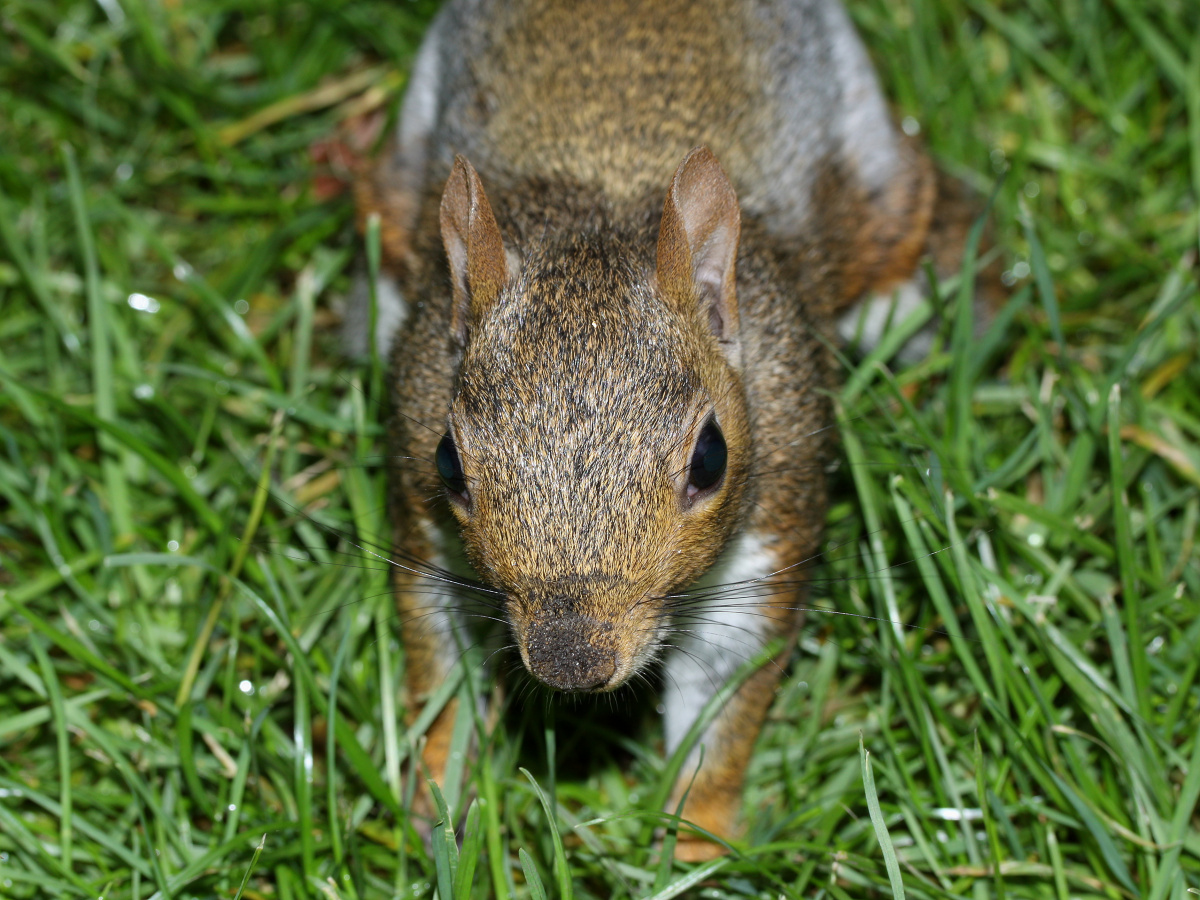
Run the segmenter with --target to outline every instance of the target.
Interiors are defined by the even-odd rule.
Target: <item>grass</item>
[[[1196,259],[1200,232],[1200,8],[1187,0],[919,0],[851,5],[898,112],[950,170],[989,193],[1003,172],[992,215],[1012,298],[981,342],[972,340],[966,295],[945,285],[939,340],[926,361],[900,368],[882,353],[849,363],[839,405],[843,441],[825,563],[814,573],[814,611],[749,770],[746,842],[704,867],[661,861],[651,842],[665,766],[653,717],[611,718],[564,706],[550,715],[512,703],[476,757],[463,753],[441,787],[449,821],[464,825],[461,848],[447,825],[428,852],[402,815],[413,794],[409,755],[424,723],[405,730],[397,698],[404,665],[382,572],[339,534],[383,535],[377,373],[339,358],[331,302],[346,290],[360,245],[346,196],[323,197],[310,149],[358,111],[391,103],[431,12],[429,3],[11,0],[0,6],[0,896],[11,897],[489,897],[1170,898],[1200,893],[1200,570],[1194,545],[1200,512],[1200,383]],[[469,664],[442,694],[467,700],[490,687]],[[465,715],[455,739],[464,750],[478,724]]]

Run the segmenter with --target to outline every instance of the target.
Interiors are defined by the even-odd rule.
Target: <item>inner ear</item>
[[[456,338],[464,344],[471,324],[478,321],[495,302],[509,275],[509,266],[499,227],[477,172],[464,157],[458,156],[442,196],[440,211],[440,230],[450,269],[453,297],[451,327]]]
[[[737,327],[736,316],[736,289],[733,285],[728,288],[733,299],[733,311],[734,321],[731,335],[730,326],[726,321],[730,305],[726,297],[726,282],[727,272],[719,267],[707,263],[701,254],[693,276],[700,305],[699,310],[702,314],[707,309],[710,328],[718,340],[731,340],[736,334]],[[734,239],[736,249],[736,235]]]
[[[698,314],[720,342],[736,342],[738,335],[738,310],[736,292],[736,261],[740,232],[740,208],[732,185],[711,150],[702,146],[691,151],[675,172],[664,206],[657,249],[658,281],[667,300],[678,309]]]

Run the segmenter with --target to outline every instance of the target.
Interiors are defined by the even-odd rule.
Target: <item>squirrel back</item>
[[[843,307],[868,291],[885,292],[910,274],[923,248],[934,200],[934,176],[926,159],[897,131],[888,113],[869,60],[844,10],[836,0],[796,0],[780,3],[727,0],[607,0],[599,2],[465,0],[447,5],[434,22],[413,71],[396,140],[376,167],[358,184],[360,214],[381,213],[386,251],[401,266],[409,257],[422,206],[435,205],[425,191],[446,181],[455,155],[467,157],[493,188],[507,184],[554,181],[596,189],[619,214],[656,207],[678,162],[699,143],[710,147],[728,173],[744,213],[785,244],[818,251],[844,283],[839,292]]]

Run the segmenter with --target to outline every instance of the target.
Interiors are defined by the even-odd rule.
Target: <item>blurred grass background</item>
[[[346,291],[360,246],[331,137],[365,111],[392,108],[434,3],[344,0],[3,0],[0,4],[0,897],[490,897],[1172,898],[1200,893],[1200,572],[1194,544],[1200,509],[1200,389],[1196,252],[1200,244],[1200,9],[1194,0],[859,0],[849,3],[907,132],[918,132],[944,166],[988,194],[1003,173],[992,214],[1011,300],[981,342],[972,340],[966,295],[946,284],[935,352],[913,367],[892,364],[895,342],[848,366],[841,398],[843,448],[825,562],[811,572],[817,605],[853,615],[813,613],[749,772],[746,840],[735,853],[699,868],[663,862],[649,837],[664,770],[653,716],[613,722],[567,706],[550,717],[514,704],[475,758],[462,754],[442,789],[463,843],[437,830],[430,853],[406,821],[412,740],[397,701],[404,663],[382,567],[350,543],[384,536],[378,414],[370,372],[338,356],[334,300]],[[446,691],[487,692],[475,668]]]

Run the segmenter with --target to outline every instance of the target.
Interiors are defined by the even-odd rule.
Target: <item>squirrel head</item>
[[[704,146],[693,150],[678,167],[667,192],[654,257],[621,230],[591,226],[547,238],[526,249],[518,267],[509,253],[477,172],[459,157],[443,194],[439,225],[450,266],[453,303],[450,326],[463,349],[458,385],[436,461],[469,556],[483,578],[502,591],[516,643],[530,674],[559,691],[605,691],[620,686],[655,656],[667,626],[665,595],[691,583],[715,560],[742,515],[751,444],[741,369],[735,272],[740,226],[738,199],[714,155]]]

